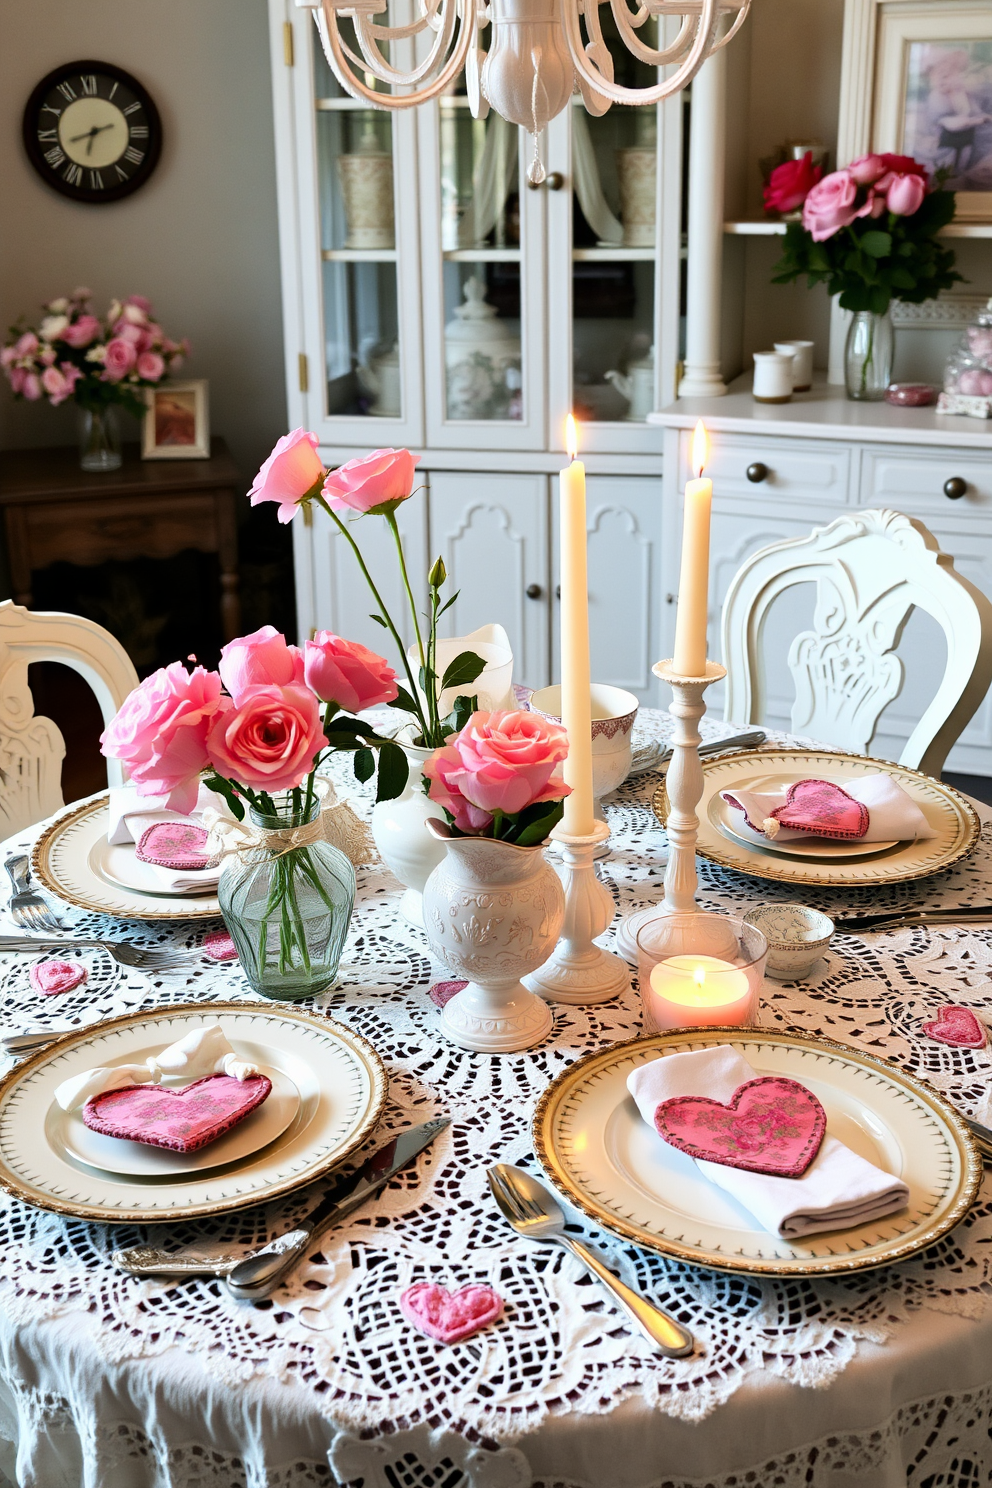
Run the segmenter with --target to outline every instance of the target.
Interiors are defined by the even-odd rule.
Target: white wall
[[[41,302],[84,283],[93,289],[99,312],[113,294],[142,293],[150,297],[168,335],[190,337],[194,351],[182,374],[210,379],[212,431],[227,438],[247,484],[285,425],[275,174],[266,0],[0,0],[0,329],[24,314],[34,320]],[[80,58],[110,61],[133,73],[148,88],[161,113],[164,131],[163,157],[149,182],[129,199],[106,205],[79,205],[52,192],[31,169],[21,143],[22,110],[34,85],[54,67]],[[67,443],[75,440],[75,408],[14,403],[5,381],[0,386],[0,448]]]

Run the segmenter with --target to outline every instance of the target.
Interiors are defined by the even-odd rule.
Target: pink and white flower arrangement
[[[37,329],[12,328],[9,340],[0,352],[0,362],[17,397],[36,402],[45,396],[54,407],[71,398],[84,407],[99,409],[117,402],[139,417],[145,410],[142,388],[155,385],[180,367],[189,350],[189,342],[170,340],[156,320],[149,299],[136,295],[112,302],[103,321],[90,311],[91,291],[82,288],[44,304],[44,315]]]
[[[487,836],[527,847],[543,842],[562,815],[563,801],[571,789],[556,771],[569,752],[566,730],[534,713],[523,711],[474,712],[461,730],[431,756],[423,768],[430,799],[441,805],[452,828],[459,835]]]

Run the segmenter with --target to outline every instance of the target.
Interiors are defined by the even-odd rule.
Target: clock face
[[[90,60],[63,65],[44,78],[35,88],[26,106],[23,123],[24,144],[33,166],[47,183],[62,194],[87,203],[111,202],[132,193],[146,181],[158,162],[162,139],[159,114],[148,92],[129,74],[110,64]]]

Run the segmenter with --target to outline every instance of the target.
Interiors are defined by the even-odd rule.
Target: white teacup
[[[610,685],[593,683],[590,689],[592,710],[592,745],[594,812],[598,820],[604,820],[601,799],[618,788],[630,773],[632,758],[631,747],[632,731],[639,704],[636,696],[626,690]],[[561,723],[561,689],[559,684],[535,691],[529,700],[529,708],[553,722]]]

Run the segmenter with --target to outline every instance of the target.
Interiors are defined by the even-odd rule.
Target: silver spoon
[[[114,1251],[111,1258],[116,1266],[133,1276],[226,1277],[240,1263],[268,1254],[281,1255],[307,1237],[310,1233],[295,1230],[253,1251],[215,1256],[205,1256],[194,1248],[172,1251],[141,1245]]]
[[[505,1164],[497,1164],[488,1170],[490,1189],[502,1213],[519,1235],[537,1241],[554,1241],[562,1245],[580,1260],[604,1286],[623,1310],[655,1347],[656,1351],[671,1359],[692,1354],[695,1346],[693,1336],[680,1323],[615,1277],[598,1257],[580,1242],[565,1232],[564,1214],[554,1197],[541,1183],[519,1168]]]

